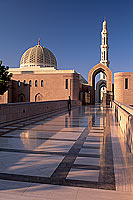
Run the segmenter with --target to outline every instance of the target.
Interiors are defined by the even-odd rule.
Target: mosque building
[[[82,89],[82,84],[87,82],[81,75],[74,70],[57,70],[57,61],[53,53],[48,49],[40,45],[40,38],[36,46],[32,47],[25,51],[21,58],[20,63],[20,68],[9,68],[9,72],[13,74],[8,93],[5,95],[3,95],[3,99],[0,101],[7,102],[29,102],[27,101],[34,102],[43,101],[62,100],[66,100],[70,96],[72,100],[79,100],[80,87]]]
[[[52,101],[61,100],[67,100],[70,96],[72,100],[76,100],[82,102],[82,104],[90,104],[101,103],[109,105],[113,98],[118,101],[119,101],[128,105],[133,105],[133,72],[122,72],[114,74],[114,86],[113,88],[112,73],[109,67],[108,50],[109,50],[108,39],[107,21],[104,19],[103,25],[103,29],[101,33],[101,59],[99,63],[91,68],[88,75],[88,83],[82,76],[74,70],[59,70],[57,66],[57,61],[55,56],[48,48],[44,47],[40,44],[40,38],[37,45],[26,50],[22,56],[20,62],[20,68],[10,68],[9,72],[13,74],[12,79],[10,82],[8,91],[4,95],[0,95],[0,103],[30,102]],[[100,73],[100,79],[95,85],[95,76]]]

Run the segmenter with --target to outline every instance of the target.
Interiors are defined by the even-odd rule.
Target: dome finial
[[[38,39],[38,44],[40,47],[40,36]]]

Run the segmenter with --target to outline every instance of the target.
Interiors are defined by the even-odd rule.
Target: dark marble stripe
[[[100,155],[94,154],[86,154],[80,153],[79,152],[78,157],[89,157],[96,158],[100,158]]]
[[[74,150],[73,152],[72,150],[67,153],[68,152],[52,152],[42,151],[26,150],[16,149],[0,148],[0,151],[5,152],[11,152],[20,153],[35,154],[46,154],[55,155],[66,156],[70,157],[71,160],[73,157],[78,157],[76,156],[81,157],[88,157],[99,158],[99,155],[93,154],[79,154]]]
[[[5,180],[13,181],[26,182],[34,183],[45,184],[59,185],[68,186],[80,187],[89,188],[98,188],[98,184],[97,182],[89,181],[76,180],[64,179],[57,178],[45,177],[34,176],[24,175],[11,174],[5,173],[0,173],[0,179]]]
[[[82,146],[83,146],[84,142],[85,141],[88,134],[88,129],[86,128],[81,134],[77,140],[73,145],[66,156],[65,157],[55,170],[51,176],[53,178],[58,178],[65,179],[67,176],[75,160],[79,153]]]
[[[95,146],[84,146],[86,145],[82,146],[82,148],[91,149],[100,149],[100,145],[99,147]]]
[[[12,152],[19,153],[34,154],[42,154],[57,155],[64,156],[68,154],[64,152],[54,152],[40,151],[27,150],[15,149],[1,148],[0,147],[0,151],[5,152]]]
[[[87,139],[85,142],[95,143],[96,142],[100,143],[100,140],[91,140]]]

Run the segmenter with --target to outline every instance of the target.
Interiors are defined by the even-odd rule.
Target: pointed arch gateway
[[[101,63],[100,63],[96,65],[89,71],[88,78],[88,84],[91,88],[91,104],[95,104],[95,76],[99,73],[101,72],[105,74],[106,76],[107,85],[107,89],[106,90],[108,95],[111,95],[112,93],[112,73],[110,69],[106,66]]]

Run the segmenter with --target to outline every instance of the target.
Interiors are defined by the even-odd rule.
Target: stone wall
[[[26,102],[16,103],[0,104],[0,123],[8,122],[10,121],[22,119],[29,117],[30,117],[41,114],[45,114],[49,112],[62,110],[67,108],[68,107],[67,100],[61,100],[59,101],[55,101],[37,102]],[[72,106],[75,106],[80,104],[79,101],[72,101]]]
[[[115,114],[115,119],[119,124],[121,128],[122,132],[126,142],[129,147],[130,150],[133,154],[133,108],[130,106],[120,103],[116,101],[114,101],[113,104],[113,110]]]
[[[121,72],[117,73],[114,73],[114,100],[115,100],[122,103],[129,105],[133,105],[133,72]],[[127,89],[125,86],[125,79],[129,80],[128,81]]]

